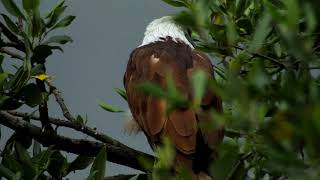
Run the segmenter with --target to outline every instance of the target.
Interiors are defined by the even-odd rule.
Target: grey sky
[[[122,80],[128,58],[131,51],[141,43],[146,25],[151,21],[156,18],[176,12],[177,11],[159,0],[78,0],[74,1],[68,1],[69,7],[67,13],[74,15],[77,17],[73,24],[67,30],[55,32],[58,34],[66,34],[72,36],[74,42],[64,47],[64,53],[57,52],[48,59],[48,74],[54,77],[54,83],[63,93],[66,103],[74,114],[88,115],[89,121],[89,125],[134,148],[151,153],[148,143],[143,135],[131,136],[126,135],[122,132],[123,118],[123,114],[114,114],[103,111],[97,105],[96,100],[100,99],[110,104],[126,109],[128,108],[126,102],[114,92],[113,88],[118,87],[123,87]],[[123,173],[131,173],[136,172],[126,167],[108,163],[107,168],[107,174],[112,175]],[[49,104],[50,115],[56,117],[62,115],[52,97]],[[50,0],[42,0],[43,5],[42,9],[46,10],[58,1]],[[62,130],[63,134],[79,138],[84,137],[67,130]],[[80,179],[87,175],[87,170],[72,176],[72,179]],[[0,6],[0,12],[3,13],[3,7]]]

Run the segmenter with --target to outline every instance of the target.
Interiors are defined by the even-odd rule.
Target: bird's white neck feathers
[[[148,25],[144,34],[144,38],[142,44],[139,46],[142,46],[159,41],[163,41],[161,38],[171,37],[173,41],[177,41],[178,39],[188,45],[192,48],[194,48],[192,44],[189,42],[184,33],[183,29],[180,25],[176,24],[171,16],[167,16],[160,18],[153,21]]]

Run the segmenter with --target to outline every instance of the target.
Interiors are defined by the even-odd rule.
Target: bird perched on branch
[[[177,24],[171,16],[166,16],[153,21],[147,26],[144,38],[142,44],[131,53],[124,78],[124,83],[128,99],[128,103],[134,119],[147,138],[150,144],[153,148],[160,144],[163,136],[168,137],[174,145],[177,152],[174,161],[174,165],[173,169],[177,170],[181,167],[186,167],[192,170],[195,179],[208,179],[208,169],[209,163],[213,161],[216,155],[216,149],[223,139],[224,133],[223,127],[215,130],[200,129],[198,125],[202,123],[207,123],[213,119],[209,114],[210,110],[214,109],[220,113],[222,110],[222,104],[220,99],[208,88],[200,103],[200,109],[196,110],[190,107],[179,107],[168,113],[167,109],[168,105],[165,99],[145,94],[141,92],[135,87],[140,83],[150,81],[165,89],[167,86],[167,77],[169,73],[175,84],[177,90],[190,101],[193,101],[192,87],[190,82],[192,76],[196,71],[200,70],[204,71],[209,78],[213,78],[213,65],[207,56],[203,53],[195,49],[188,37],[187,32],[185,28]]]

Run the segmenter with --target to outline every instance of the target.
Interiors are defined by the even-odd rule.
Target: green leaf
[[[26,34],[24,33],[22,33],[23,39],[24,39],[25,51],[26,49],[25,55],[26,53],[23,65],[24,71],[25,72],[29,75],[30,75],[31,70],[32,66],[31,63],[32,49],[31,51],[32,47],[30,40]]]
[[[0,177],[4,177],[8,179],[12,179],[15,175],[13,171],[12,173],[12,171],[1,164],[0,165]]]
[[[94,157],[84,155],[80,155],[76,157],[76,159],[71,162],[68,169],[68,172],[71,172],[77,170],[82,170],[86,168],[94,161]]]
[[[16,34],[19,34],[19,30],[17,26],[7,15],[3,14],[1,14],[6,24],[11,31]]]
[[[2,165],[3,165],[15,173],[21,171],[23,171],[23,167],[22,166],[15,158],[13,154],[7,154],[3,157],[2,161]]]
[[[253,39],[250,46],[249,51],[251,52],[255,52],[261,47],[262,47],[265,40],[265,39],[271,30],[270,26],[271,20],[271,16],[267,13],[265,13],[260,22],[259,22],[253,37]]]
[[[163,88],[156,84],[151,82],[145,82],[138,84],[136,87],[137,90],[142,92],[143,93],[147,94],[145,95],[150,95],[161,98],[165,98],[166,97],[166,93],[163,89]]]
[[[33,54],[32,58],[31,56],[31,61],[34,62],[41,63],[45,62],[46,58],[50,56],[51,54],[52,56],[53,51],[51,50],[55,49],[55,46],[44,45],[40,45],[36,47],[35,48]]]
[[[43,31],[43,27],[42,27],[43,25],[42,20],[40,16],[40,12],[39,9],[35,9],[33,12],[32,21],[32,36],[34,37],[38,37],[42,34],[39,34]]]
[[[63,0],[64,1],[60,1],[54,9],[50,12],[46,18],[49,18],[48,22],[46,24],[47,27],[50,28],[55,25],[58,21],[63,12],[65,11],[66,7],[67,6],[63,6],[65,1]]]
[[[124,89],[116,88],[115,89],[115,90],[123,99],[127,101],[127,97],[126,92]]]
[[[22,173],[21,172],[17,172],[12,178],[12,180],[21,180],[22,178]]]
[[[50,160],[50,162],[47,170],[51,176],[56,177],[59,179],[63,177],[67,173],[68,163],[66,158],[62,155],[60,151],[56,151],[51,155]]]
[[[138,180],[139,175],[138,174],[134,176],[129,179],[130,180]]]
[[[38,8],[40,4],[40,0],[23,0],[23,8],[28,12],[38,9]]]
[[[200,104],[202,100],[202,96],[203,98],[206,88],[208,79],[207,75],[208,76],[204,71],[196,71],[192,76],[192,87],[193,91],[194,99],[196,105],[200,105]]]
[[[124,112],[124,111],[118,108],[114,107],[111,105],[107,104],[104,102],[100,100],[97,100],[98,105],[103,109],[109,112],[116,112],[114,113]]]
[[[38,64],[32,68],[30,75],[33,76],[35,76],[46,73],[44,72],[44,68],[43,64]]]
[[[73,42],[73,39],[72,41],[71,37],[64,35],[62,36],[55,36],[51,37],[46,41],[42,44],[46,44],[56,43],[60,44],[65,44],[69,42]]]
[[[19,91],[18,95],[28,106],[33,107],[34,107],[40,104],[43,100],[42,92],[41,91],[36,84],[32,83],[29,84],[25,86]]]
[[[90,174],[96,172],[93,179],[96,180],[103,180],[103,179],[105,175],[106,163],[107,157],[106,150],[106,146],[104,145],[101,149],[97,156],[96,157],[91,168],[90,173]]]
[[[229,175],[234,171],[234,166],[236,166],[239,159],[240,158],[239,153],[239,148],[235,141],[233,140],[231,140],[219,146],[219,158],[216,160],[214,162],[211,167],[211,175],[212,173],[214,179],[228,179]]]
[[[26,19],[25,17],[18,7],[13,0],[1,0],[2,2],[2,3],[8,12],[12,15],[16,17],[21,18],[25,20]]]
[[[19,161],[21,162],[24,169],[24,173],[23,173],[25,178],[28,179],[34,179],[32,178],[36,177],[36,170],[34,164],[33,165],[30,157],[26,149],[23,148],[19,143],[15,143],[15,148],[18,158]]]
[[[286,5],[288,10],[287,14],[288,18],[288,22],[291,29],[292,30],[296,31],[298,27],[299,21],[299,5],[297,1],[298,0],[286,0],[284,1]]]
[[[186,7],[187,5],[183,2],[178,1],[174,0],[161,0],[163,1],[170,5],[174,6],[175,7]]]
[[[53,146],[48,147],[46,150],[45,150],[41,152],[32,158],[32,162],[36,165],[38,170],[40,171],[44,171],[47,170],[48,167],[50,162],[50,158],[55,151],[54,149],[53,151]]]
[[[65,27],[69,26],[73,21],[75,18],[75,16],[68,16],[64,18],[56,24],[53,28],[54,29]]]

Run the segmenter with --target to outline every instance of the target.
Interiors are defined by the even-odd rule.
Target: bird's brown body
[[[216,154],[216,149],[223,139],[224,133],[222,128],[215,130],[207,130],[198,128],[198,124],[208,122],[213,119],[209,114],[210,110],[214,109],[220,113],[222,110],[222,104],[220,99],[211,90],[207,90],[202,100],[200,110],[196,110],[189,108],[179,108],[168,114],[165,100],[152,96],[146,95],[136,89],[135,86],[146,81],[150,81],[159,85],[165,89],[167,76],[169,71],[173,78],[178,91],[191,101],[193,100],[192,88],[190,81],[193,73],[199,70],[205,71],[209,78],[213,78],[213,66],[209,59],[205,54],[193,49],[188,45],[178,39],[173,40],[170,36],[157,41],[137,48],[131,53],[124,79],[124,83],[128,98],[128,103],[134,119],[145,134],[152,147],[156,146],[161,143],[162,136],[167,136],[174,144],[177,152],[175,160],[175,170],[182,165],[193,170],[194,174],[199,174],[201,171],[207,173],[209,162],[213,160]]]

